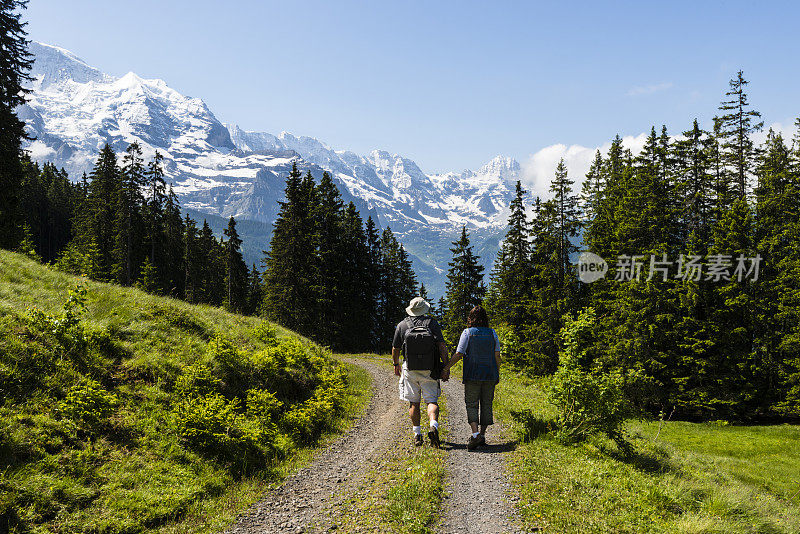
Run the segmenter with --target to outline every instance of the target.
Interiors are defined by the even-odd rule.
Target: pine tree
[[[464,225],[459,239],[453,242],[451,250],[452,259],[449,263],[446,285],[444,320],[445,324],[444,334],[446,339],[452,343],[457,342],[461,331],[465,328],[468,312],[474,307],[482,303],[486,291],[483,279],[484,268],[479,262],[480,258],[473,253],[473,248],[470,244],[468,234]]]
[[[343,286],[345,274],[343,268],[345,263],[343,240],[344,225],[343,214],[343,204],[340,194],[329,173],[325,171],[315,191],[316,204],[313,208],[316,226],[315,233],[317,240],[317,264],[314,270],[318,277],[315,284],[316,320],[315,338],[325,345],[337,348],[341,345],[342,326],[341,321],[347,305],[344,299],[345,290]]]
[[[116,207],[121,185],[120,176],[116,155],[107,143],[99,154],[90,176],[85,200],[82,206],[82,211],[76,219],[76,239],[78,248],[87,252],[89,243],[94,243],[98,255],[94,262],[98,265],[97,276],[99,280],[107,281],[112,279],[112,269],[114,261]]]
[[[715,205],[714,182],[710,160],[713,156],[713,142],[706,132],[700,129],[696,118],[691,129],[683,133],[683,138],[675,142],[676,179],[677,197],[682,200],[680,208],[680,237],[683,242],[687,241],[690,234],[694,233],[701,244],[709,242],[716,207]],[[705,255],[705,250],[699,250],[700,255]]]
[[[199,243],[199,237],[196,222],[187,215],[184,221],[183,250],[183,277],[184,297],[186,301],[190,303],[199,302],[202,298],[202,275],[200,266]]]
[[[556,228],[559,243],[557,259],[558,265],[558,285],[570,293],[569,287],[574,284],[575,279],[570,258],[578,249],[574,242],[578,235],[580,226],[578,206],[578,197],[573,194],[572,186],[575,182],[569,179],[563,157],[557,166],[554,178],[550,186],[550,191],[553,195],[557,217]]]
[[[30,79],[27,73],[32,65],[32,57],[28,51],[29,42],[26,38],[25,23],[21,21],[20,11],[26,7],[28,1],[20,0],[0,0],[0,66],[0,247],[14,248],[20,238],[19,213],[19,199],[23,171],[20,161],[21,152],[20,148],[21,142],[25,137],[24,122],[18,118],[15,111],[17,107],[25,103],[27,91],[22,85]]]
[[[248,288],[247,305],[245,311],[246,315],[255,315],[259,313],[263,298],[263,287],[261,278],[261,274],[257,269],[255,264],[253,264],[249,276]]]
[[[184,222],[181,216],[181,210],[179,202],[171,186],[170,186],[166,196],[162,220],[161,251],[158,256],[162,259],[162,265],[160,269],[161,277],[161,287],[170,295],[180,298],[185,298],[185,274],[184,237],[185,231]]]
[[[204,220],[197,242],[197,258],[199,266],[199,286],[196,290],[196,302],[201,302],[216,305],[222,304],[225,295],[224,260],[220,269],[221,252],[219,244],[206,220]]]
[[[365,226],[367,264],[366,269],[367,275],[363,283],[366,294],[366,307],[372,311],[365,319],[365,330],[368,336],[368,350],[377,352],[383,344],[381,337],[383,331],[381,319],[384,307],[382,299],[382,258],[383,254],[381,246],[380,235],[373,219],[369,215]]]
[[[603,188],[603,176],[602,172],[603,166],[603,159],[599,150],[597,150],[593,161],[586,176],[581,188],[580,205],[583,223],[587,224],[594,218],[598,208],[598,205]]]
[[[140,227],[141,209],[144,200],[141,193],[141,188],[145,183],[144,168],[141,149],[137,141],[129,146],[123,159],[120,186],[117,196],[115,224],[115,235],[113,272],[117,281],[123,285],[129,285],[133,282],[138,266],[138,252],[136,248],[138,241],[135,236]]]
[[[263,274],[265,291],[264,302],[264,311],[267,317],[289,328],[309,335],[316,327],[315,321],[317,306],[315,289],[317,260],[316,255],[316,227],[311,208],[315,204],[313,179],[308,174],[304,180],[294,163],[293,168],[286,181],[285,200],[281,202],[278,216],[275,222],[269,251],[265,253],[265,270]]]
[[[401,297],[404,302],[409,302],[418,295],[417,286],[417,280],[410,257],[404,247],[401,245],[398,252],[398,262],[400,270],[400,275],[399,284]]]
[[[508,230],[499,250],[490,279],[490,284],[485,305],[492,315],[495,322],[508,324],[517,330],[527,322],[526,307],[530,291],[528,283],[530,276],[530,230],[524,203],[524,197],[527,192],[521,187],[521,182],[517,180],[514,199],[510,205],[510,213],[508,221]]]
[[[248,270],[241,253],[242,240],[239,238],[234,217],[230,217],[227,227],[224,231],[224,236],[228,239],[224,243],[225,271],[225,307],[232,311],[240,311],[246,308],[248,292]]]
[[[345,305],[341,307],[341,316],[338,321],[340,330],[338,346],[343,350],[360,352],[371,350],[371,321],[376,311],[374,300],[370,293],[368,280],[372,275],[369,270],[370,262],[367,238],[361,217],[353,202],[350,202],[345,210],[342,226],[341,252],[342,262],[340,285],[340,294]]]
[[[800,404],[800,295],[800,191],[800,170],[791,152],[786,146],[781,135],[770,130],[758,166],[758,184],[756,188],[755,249],[764,258],[758,281],[754,284],[758,301],[757,313],[751,319],[756,343],[760,350],[749,366],[758,370],[760,375],[751,378],[755,392],[762,394],[757,405],[762,412],[769,411],[784,414],[796,413]],[[739,295],[735,293],[729,299]]]
[[[149,260],[156,274],[157,284],[161,285],[165,263],[162,258],[156,256],[163,248],[162,244],[164,217],[164,208],[167,200],[166,193],[166,184],[162,165],[163,156],[156,150],[153,160],[148,163],[143,182],[147,189],[147,197],[145,202],[148,231],[148,239],[150,243]]]
[[[160,282],[157,269],[154,264],[151,263],[148,257],[145,257],[142,263],[140,275],[136,285],[143,290],[149,292],[149,293],[160,294],[161,290]]]
[[[378,312],[380,330],[378,340],[381,352],[388,350],[396,324],[405,316],[404,308],[409,304],[405,297],[402,281],[403,277],[403,272],[400,259],[400,245],[389,227],[381,233],[380,246],[381,256],[380,279],[380,306]]]
[[[719,135],[722,142],[723,160],[729,180],[730,191],[734,198],[746,198],[748,180],[753,171],[757,154],[750,134],[761,130],[763,126],[763,121],[753,122],[761,118],[760,112],[750,109],[745,87],[749,82],[744,79],[741,69],[733,80],[729,81],[730,89],[725,96],[730,98],[722,102],[718,108],[725,114],[714,119],[719,122]]]

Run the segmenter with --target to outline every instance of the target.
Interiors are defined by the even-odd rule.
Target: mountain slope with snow
[[[31,43],[31,52],[35,55],[28,103],[18,109],[18,116],[26,121],[28,133],[33,139],[26,147],[37,162],[50,161],[67,170],[74,179],[90,172],[98,151],[107,143],[119,154],[133,141],[139,141],[147,158],[157,150],[164,155],[165,173],[185,208],[211,215],[271,223],[277,214],[278,200],[282,199],[285,178],[294,162],[318,178],[327,169],[340,186],[346,201],[354,201],[364,216],[372,215],[382,227],[390,226],[414,258],[419,277],[437,294],[442,294],[450,243],[465,224],[488,265],[493,259],[498,238],[504,229],[506,209],[513,195],[513,183],[521,174],[519,162],[499,155],[478,170],[429,175],[412,160],[377,149],[366,155],[334,149],[311,137],[244,131],[234,124],[222,124],[201,99],[186,96],[170,88],[163,80],[142,78],[131,72],[119,78],[100,72],[67,50],[46,44]],[[266,234],[261,249],[269,246]]]

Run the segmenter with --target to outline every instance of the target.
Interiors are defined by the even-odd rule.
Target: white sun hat
[[[411,316],[420,316],[426,314],[430,309],[430,304],[421,297],[416,297],[411,300],[409,306],[404,310]]]

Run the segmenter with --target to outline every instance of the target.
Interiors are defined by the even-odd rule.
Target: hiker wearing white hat
[[[422,445],[423,441],[420,420],[420,404],[423,399],[427,404],[427,411],[430,422],[429,439],[434,447],[439,448],[438,419],[438,398],[441,391],[439,378],[447,380],[449,373],[443,374],[441,370],[448,364],[448,349],[438,323],[435,318],[428,315],[430,304],[420,297],[414,297],[405,310],[408,316],[397,325],[392,343],[392,354],[395,375],[399,377],[399,391],[401,399],[409,402],[409,415],[412,422],[415,446]],[[402,365],[399,359],[403,356]]]

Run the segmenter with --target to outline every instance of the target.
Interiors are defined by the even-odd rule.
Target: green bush
[[[175,387],[175,391],[176,395],[179,399],[184,398],[202,396],[208,395],[216,392],[219,386],[220,381],[208,366],[201,364],[195,364],[186,367],[176,380]]]
[[[252,416],[264,421],[269,420],[273,420],[280,412],[283,405],[273,394],[266,390],[260,389],[251,389],[248,391],[246,404],[247,408],[247,413]]]
[[[580,441],[593,434],[604,433],[625,447],[625,442],[622,432],[623,421],[633,412],[624,392],[627,380],[634,377],[624,375],[618,370],[604,371],[598,362],[591,362],[586,353],[592,348],[596,318],[593,308],[587,308],[575,319],[567,315],[561,334],[565,346],[559,357],[559,365],[552,379],[549,390],[550,401],[559,409],[557,436],[564,441]]]
[[[70,388],[65,399],[61,403],[60,408],[65,415],[80,425],[84,430],[88,430],[93,432],[106,423],[108,419],[118,404],[117,396],[106,390],[97,382],[91,379],[86,379],[80,383],[75,385]]]
[[[250,331],[250,335],[256,340],[268,346],[273,346],[278,343],[277,328],[272,324],[267,321],[262,321]]]
[[[240,413],[240,403],[238,399],[229,400],[217,393],[204,396],[190,397],[178,403],[175,413],[175,421],[178,434],[182,442],[192,448],[238,464],[253,465],[256,461],[261,461],[273,451],[273,436],[267,433],[261,425]]]

